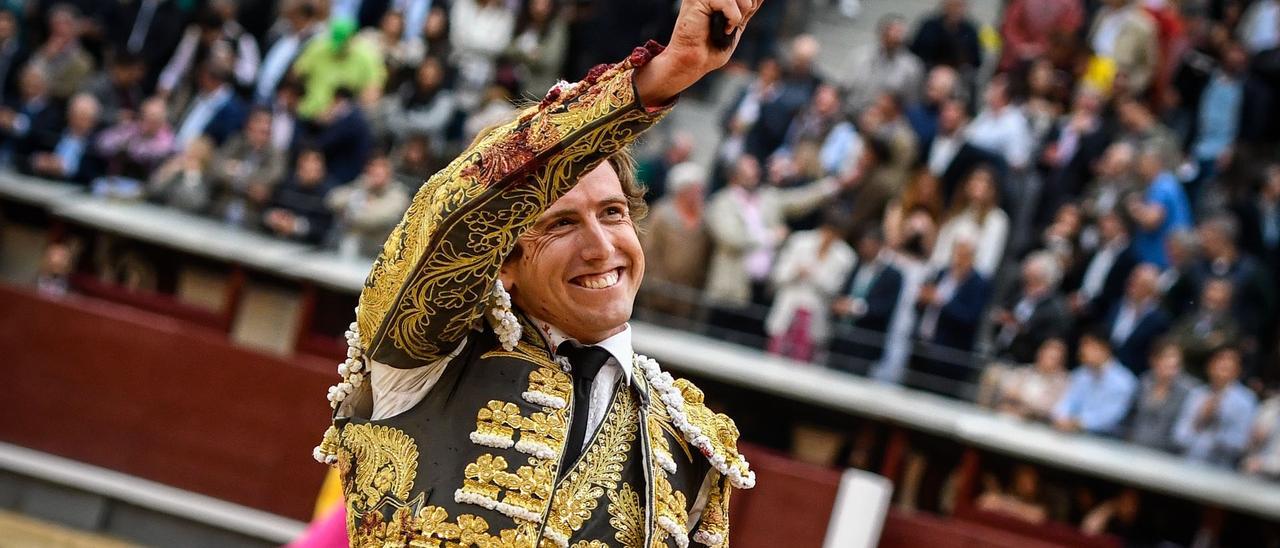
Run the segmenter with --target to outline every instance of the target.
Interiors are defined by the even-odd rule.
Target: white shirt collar
[[[594,344],[606,350],[622,369],[625,379],[629,385],[632,381],[632,375],[633,359],[632,332],[629,324],[625,324],[622,331]],[[561,330],[547,322],[531,317],[532,323],[543,331],[546,335],[552,351],[555,352],[561,343],[572,339]]]

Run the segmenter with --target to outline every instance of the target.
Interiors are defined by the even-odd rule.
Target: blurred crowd
[[[789,358],[963,398],[1065,431],[1121,438],[1207,464],[1280,479],[1280,445],[1276,300],[1280,287],[1280,116],[1280,2],[1013,0],[1005,5],[997,29],[974,21],[964,0],[941,0],[936,11],[912,22],[891,14],[876,22],[877,39],[841,55],[835,69],[818,69],[819,42],[804,34],[780,41],[776,53],[758,57],[721,114],[723,135],[708,166],[693,164],[691,136],[675,132],[660,153],[640,165],[657,203],[643,237],[648,248],[647,308],[668,319],[700,314],[712,333]]]
[[[770,0],[747,31],[732,67],[709,86],[729,86],[716,143],[671,131],[637,166],[654,206],[642,229],[648,269],[641,305],[649,317],[695,323],[711,333],[793,359],[960,397],[1058,428],[1126,439],[1208,464],[1280,478],[1280,366],[1277,361],[1277,296],[1280,292],[1280,32],[1279,0],[1009,0],[995,28],[976,22],[964,0],[941,0],[936,11],[914,21],[890,14],[876,22],[876,37],[819,68],[820,41],[785,29],[796,2]],[[542,0],[0,0],[0,165],[38,177],[75,182],[99,197],[155,202],[251,230],[366,257],[375,255],[419,185],[488,125],[509,118],[517,100],[540,97],[558,79],[619,58],[646,39],[668,36],[675,3]],[[855,14],[858,2],[840,2],[841,12]]]

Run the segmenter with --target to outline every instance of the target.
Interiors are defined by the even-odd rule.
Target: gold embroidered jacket
[[[337,413],[316,454],[342,472],[352,546],[636,546],[728,545],[728,493],[750,471],[736,449],[737,431],[731,420],[708,411],[697,388],[653,368],[636,375],[637,386],[619,386],[600,429],[576,463],[561,462],[573,404],[572,379],[553,362],[548,344],[528,322],[515,349],[503,350],[492,330],[479,321],[502,263],[522,233],[582,175],[631,142],[669,111],[641,106],[631,77],[655,50],[646,45],[620,64],[594,69],[583,82],[556,87],[543,102],[483,138],[423,185],[376,260],[361,295],[341,383],[329,392]],[[421,367],[446,356],[466,340],[426,399],[408,411],[386,420],[366,420],[370,393],[362,375],[369,359],[397,368]],[[705,482],[708,500],[696,524],[688,516]],[[558,482],[560,467],[569,467]]]

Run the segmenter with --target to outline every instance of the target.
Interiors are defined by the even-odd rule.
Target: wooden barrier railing
[[[88,298],[47,299],[26,290],[0,285],[0,345],[5,351],[6,420],[0,421],[0,440],[100,466],[297,519],[308,519],[326,468],[312,462],[310,453],[325,428],[329,410],[322,396],[333,376],[327,363],[303,356],[291,359],[276,358],[232,345],[223,333],[185,321]]]

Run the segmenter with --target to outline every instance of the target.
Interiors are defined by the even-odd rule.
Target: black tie
[[[563,461],[558,473],[558,477],[563,477],[568,468],[579,458],[585,438],[588,422],[589,406],[592,382],[602,367],[611,356],[606,350],[598,346],[584,346],[574,341],[566,341],[558,346],[557,354],[568,359],[572,367],[572,375],[574,379],[574,407],[569,434],[566,442]]]

